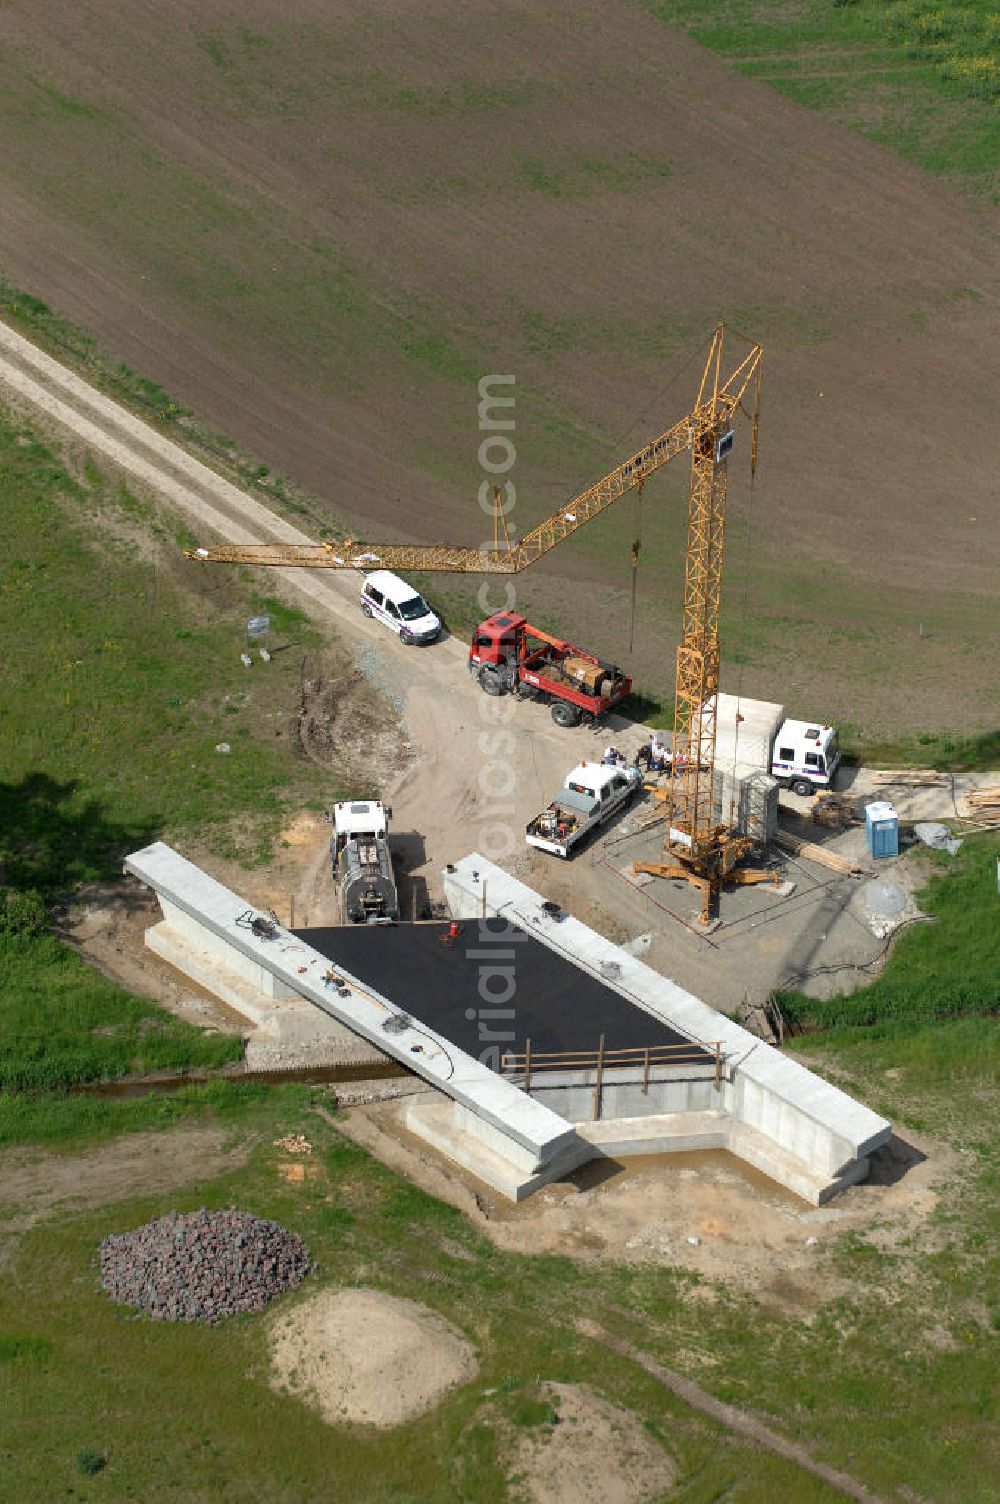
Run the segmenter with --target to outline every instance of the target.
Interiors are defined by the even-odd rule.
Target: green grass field
[[[931,0],[763,0],[641,0],[647,10],[690,33],[699,43],[724,56],[741,70],[807,106],[887,146],[923,168],[950,179],[965,190],[1000,202],[1000,20],[991,0],[968,0],[956,6]]]
[[[778,1000],[789,1022],[824,1028],[891,1023],[906,1028],[948,1018],[1000,1015],[1000,895],[998,889],[999,835],[984,833],[967,838],[957,856],[931,852],[933,874],[918,898],[920,909],[932,919],[913,923],[895,940],[890,963],[877,981],[862,990],[827,999],[811,998],[800,992],[778,993]]]
[[[319,1122],[303,1088],[279,1088],[228,1120],[259,1143],[247,1168],[189,1190],[65,1216],[27,1233],[0,1292],[0,1358],[7,1391],[0,1418],[6,1485],[18,1497],[141,1498],[307,1501],[321,1496],[382,1504],[504,1500],[502,1468],[509,1429],[546,1423],[536,1385],[546,1379],[586,1383],[636,1413],[677,1458],[681,1504],[728,1500],[820,1504],[839,1495],[776,1458],[731,1444],[724,1432],[664,1392],[631,1364],[574,1333],[573,1317],[583,1311],[730,1402],[748,1406],[888,1499],[904,1487],[939,1504],[991,1504],[997,1456],[997,1247],[995,1099],[987,1095],[1000,1058],[1000,1032],[992,1022],[969,1060],[964,1038],[943,1073],[896,1039],[829,1050],[810,1041],[809,1060],[836,1063],[854,1085],[876,1091],[883,1107],[916,1114],[965,1151],[963,1171],[945,1191],[928,1236],[888,1253],[874,1230],[836,1240],[828,1252],[831,1271],[854,1279],[849,1292],[802,1321],[769,1314],[750,1296],[717,1291],[712,1299],[692,1299],[692,1276],[655,1264],[627,1266],[500,1253],[457,1213],[412,1187]],[[97,1287],[92,1258],[99,1239],[168,1210],[237,1204],[281,1221],[304,1236],[317,1268],[304,1287],[369,1285],[425,1302],[464,1330],[479,1350],[481,1374],[424,1418],[387,1434],[327,1425],[267,1385],[267,1316],[243,1318],[212,1330],[121,1318]],[[304,1131],[316,1145],[319,1174],[295,1186],[276,1177],[269,1139],[288,1131]],[[82,1483],[75,1458],[88,1447],[108,1457],[99,1482]]]
[[[181,1071],[189,1067],[215,1068],[242,1056],[237,1035],[207,1035],[108,982],[53,936],[0,937],[0,1093],[36,1092],[122,1076],[132,1072]]]
[[[53,452],[10,418],[0,418],[0,542],[7,565],[0,600],[0,634],[26,649],[9,655],[0,693],[6,745],[0,770],[0,856],[11,884],[50,892],[110,873],[123,851],[158,837],[186,835],[245,861],[264,860],[285,813],[303,804],[322,805],[335,794],[330,782],[296,753],[290,733],[302,651],[321,647],[324,640],[301,613],[255,593],[234,574],[224,572],[196,585],[183,576],[178,542],[152,508],[88,464],[84,478],[73,478]],[[246,671],[240,663],[245,619],[262,608],[272,615],[273,663]],[[167,545],[159,564],[150,546]]]
[[[241,1057],[237,1035],[208,1035],[108,982],[48,933],[48,908],[89,882],[118,875],[123,854],[163,835],[251,864],[266,861],[287,812],[335,797],[337,768],[325,776],[297,753],[291,733],[302,651],[323,648],[324,640],[300,613],[257,594],[234,574],[197,580],[201,595],[169,560],[180,552],[168,526],[152,507],[103,477],[88,460],[79,479],[29,430],[6,415],[0,418],[0,541],[6,562],[0,598],[0,630],[9,650],[0,692],[4,745],[0,774],[0,867],[7,890],[0,898],[0,1142],[66,1140],[174,1121],[238,1089],[219,1084],[214,1097],[195,1090],[172,1100],[115,1101],[66,1094],[71,1087],[148,1070],[212,1069]],[[272,615],[274,658],[248,673],[239,662],[244,619],[263,607]]]
[[[147,1130],[162,1130],[185,1123],[221,1122],[241,1131],[244,1112],[257,1105],[267,1088],[252,1082],[219,1079],[187,1086],[169,1093],[116,1097],[81,1091],[72,1093],[57,1091],[0,1093],[0,1145],[50,1146],[61,1151],[115,1139],[121,1134]],[[197,1046],[188,1051],[189,1064],[200,1051]]]

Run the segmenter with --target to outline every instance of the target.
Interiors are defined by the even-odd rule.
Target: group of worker
[[[642,744],[638,750],[634,759],[634,764],[649,773],[661,773],[683,768],[686,760],[682,752],[675,758],[671,749],[660,738],[660,733],[654,731],[650,736],[648,742]],[[612,745],[606,748],[602,758],[603,765],[612,766],[625,765],[627,761],[625,754]]]

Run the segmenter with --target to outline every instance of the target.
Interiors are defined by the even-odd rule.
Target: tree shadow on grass
[[[18,890],[35,889],[51,900],[80,884],[116,874],[123,855],[156,839],[160,822],[154,817],[131,824],[115,820],[96,799],[81,797],[79,780],[58,781],[43,773],[31,773],[17,783],[0,782],[0,882]]]

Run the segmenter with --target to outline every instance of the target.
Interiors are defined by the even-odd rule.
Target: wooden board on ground
[[[775,833],[774,840],[779,847],[791,854],[827,867],[845,876],[871,875],[875,870],[869,863],[844,856],[824,846],[809,842],[785,830],[780,829]]]

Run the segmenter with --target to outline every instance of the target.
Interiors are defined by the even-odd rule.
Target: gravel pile
[[[103,1288],[117,1302],[145,1309],[155,1320],[215,1322],[227,1316],[263,1309],[273,1297],[299,1284],[310,1266],[303,1240],[278,1224],[234,1209],[213,1212],[203,1208],[193,1213],[173,1213],[127,1233],[110,1235],[100,1244],[100,1272]]]

